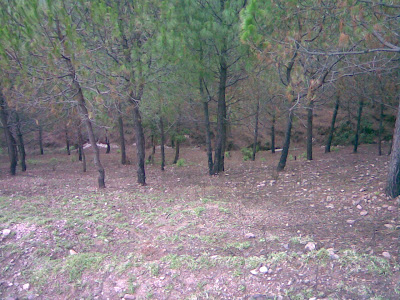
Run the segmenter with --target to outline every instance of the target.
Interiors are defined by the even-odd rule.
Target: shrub
[[[246,161],[251,159],[252,157],[252,149],[248,148],[243,148],[242,147],[241,152],[243,156],[243,160]]]
[[[185,159],[181,158],[180,160],[179,158],[176,164],[176,166],[181,167],[185,166],[186,164],[186,163]]]

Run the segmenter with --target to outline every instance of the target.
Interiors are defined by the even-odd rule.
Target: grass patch
[[[178,159],[177,163],[176,161],[176,166],[178,167],[182,167],[186,166],[186,162],[185,159],[181,158],[182,159]]]
[[[72,282],[80,282],[82,275],[85,270],[99,270],[100,264],[105,258],[105,254],[94,252],[92,253],[80,253],[73,255],[67,257],[63,270],[68,273],[69,281]]]

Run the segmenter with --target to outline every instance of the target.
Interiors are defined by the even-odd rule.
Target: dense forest
[[[386,194],[396,198],[400,192],[400,118],[395,116],[399,103],[400,5],[398,1],[371,1],[367,0],[317,1],[202,0],[46,1],[2,0],[0,4],[0,99],[3,154],[8,153],[11,175],[16,175],[18,160],[24,172],[28,166],[25,158],[37,142],[43,155],[43,131],[56,132],[58,146],[63,140],[68,156],[71,148],[77,149],[86,171],[84,142],[89,141],[98,173],[98,188],[106,187],[106,173],[101,160],[98,141],[103,140],[110,152],[110,137],[118,143],[122,164],[128,163],[126,152],[126,132],[128,127],[136,145],[137,183],[146,185],[146,161],[153,161],[156,142],[161,146],[161,170],[165,168],[165,143],[176,148],[174,163],[178,162],[180,145],[189,137],[194,137],[198,143],[205,146],[209,175],[224,173],[226,155],[238,142],[240,128],[252,128],[252,141],[242,149],[247,158],[254,160],[257,150],[268,148],[276,152],[276,122],[284,124],[282,147],[277,171],[284,170],[289,154],[290,144],[297,129],[293,127],[294,123],[304,123],[304,146],[307,160],[313,160],[313,140],[325,144],[325,151],[329,153],[333,144],[353,143],[355,153],[360,142],[377,142],[377,154],[383,155],[382,142],[393,141],[386,185]],[[315,111],[324,113],[325,130],[317,134],[312,130]],[[270,136],[267,142],[259,137],[261,124]],[[340,123],[336,122],[338,112],[345,111],[349,116]],[[152,156],[145,158],[147,147],[153,148]]]

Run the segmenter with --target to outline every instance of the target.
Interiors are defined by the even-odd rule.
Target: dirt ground
[[[389,156],[378,156],[375,145],[362,145],[356,155],[350,147],[335,148],[332,153],[324,154],[322,148],[314,147],[314,161],[305,161],[303,149],[292,150],[285,171],[278,174],[275,170],[280,153],[259,152],[255,162],[243,161],[240,151],[230,153],[226,160],[226,172],[218,176],[207,176],[206,154],[198,148],[181,149],[181,166],[168,165],[163,173],[157,163],[146,167],[148,185],[144,187],[136,185],[135,164],[121,166],[118,152],[101,155],[106,171],[106,190],[97,190],[96,175],[89,148],[87,152],[88,172],[82,173],[76,154],[48,154],[28,157],[28,171],[13,177],[7,175],[6,157],[0,157],[0,299],[333,299],[400,299],[398,202],[388,199],[383,193]],[[167,148],[167,161],[172,162],[174,149]],[[128,155],[134,164],[134,152]]]

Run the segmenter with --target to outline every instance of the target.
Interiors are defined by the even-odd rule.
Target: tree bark
[[[179,159],[180,151],[180,144],[179,139],[177,142],[176,140],[175,149],[175,155],[174,159],[173,164],[176,164]]]
[[[8,149],[8,152],[10,164],[10,174],[12,175],[16,175],[17,158],[16,155],[15,147],[13,143],[12,132],[11,134],[10,128],[8,122],[8,108],[4,95],[3,96],[1,85],[0,88],[0,115],[3,128]]]
[[[363,104],[363,100],[360,100],[359,105],[357,117],[357,122],[355,136],[354,142],[354,146],[353,153],[357,153],[357,151],[359,143],[359,138],[361,123],[362,114]]]
[[[86,172],[87,170],[86,159],[84,150],[83,145],[83,139],[82,134],[79,126],[78,129],[78,150],[80,161],[82,161],[82,168],[83,172]]]
[[[253,146],[252,161],[255,161],[255,158],[257,150],[258,134],[259,113],[260,103],[258,99],[256,107],[255,121],[254,132]]]
[[[137,173],[138,183],[142,185],[146,185],[145,166],[145,141],[143,128],[141,118],[141,116],[138,103],[134,106],[133,114],[134,118],[135,135],[136,137],[137,154],[138,166]]]
[[[78,160],[81,161],[82,161],[83,144],[83,141],[81,131],[80,124],[77,124],[77,131],[78,147]]]
[[[161,142],[161,170],[164,171],[165,165],[165,140],[164,125],[163,118],[164,117],[160,116],[160,121],[159,119],[160,124],[160,128]]]
[[[208,163],[208,167],[209,175],[213,175],[213,159],[211,141],[211,132],[210,127],[209,112],[208,101],[205,96],[203,83],[203,79],[201,77],[200,80],[200,92],[203,103],[204,123],[205,124],[206,142],[207,155]]]
[[[311,100],[308,104],[307,113],[307,160],[312,160],[312,153],[313,149],[312,149],[313,129],[313,115],[314,101]]]
[[[121,163],[122,165],[126,165],[126,151],[125,142],[124,131],[124,127],[123,120],[121,115],[119,115],[118,118],[118,122],[120,141],[121,159]]]
[[[277,171],[281,171],[285,168],[289,151],[291,137],[291,133],[293,120],[293,114],[291,110],[289,110],[288,114],[286,131],[284,143],[281,155],[280,160],[277,167]]]
[[[39,123],[38,128],[38,140],[40,152],[41,156],[42,155],[44,154],[43,143],[43,132],[42,132],[43,130],[41,125]]]
[[[72,81],[71,84],[76,91],[75,97],[77,101],[78,105],[78,109],[80,113],[82,119],[86,126],[87,131],[90,143],[93,150],[94,156],[94,162],[99,174],[98,177],[98,188],[105,188],[105,171],[101,163],[99,150],[96,141],[91,121],[89,117],[89,113],[87,108],[86,103],[80,83],[77,80],[77,76],[74,65],[72,63],[70,58],[64,55],[62,57],[67,65],[70,75]],[[57,36],[63,48],[65,55],[69,52],[68,51],[65,45],[65,36],[62,35],[60,27],[58,21],[56,22],[57,28]]]
[[[394,198],[400,195],[400,101],[399,103],[393,138],[389,166],[388,175],[386,185],[386,193],[389,197]]]
[[[220,55],[219,85],[218,92],[218,98],[217,121],[217,133],[215,149],[213,170],[212,174],[217,174],[224,171],[224,154],[226,139],[226,92],[227,70],[227,64],[225,59],[226,51],[225,46]]]
[[[110,146],[110,141],[108,136],[108,132],[106,129],[106,133],[105,140],[107,146],[106,150],[106,154],[109,154],[110,152],[111,147]]]
[[[339,107],[340,103],[340,96],[338,95],[337,94],[336,99],[335,106],[332,118],[331,123],[330,129],[327,141],[325,148],[325,153],[329,153],[331,150],[331,146],[335,129],[335,124]]]
[[[154,158],[156,150],[155,137],[155,135],[153,129],[152,130],[150,140],[151,140],[152,150],[151,154],[148,156],[148,160],[150,163],[154,163]]]
[[[15,112],[16,116],[16,130],[18,141],[18,146],[20,157],[20,163],[21,169],[24,173],[25,172],[27,168],[26,165],[26,155],[24,143],[23,136],[21,129],[21,125],[19,117],[19,113]]]
[[[176,125],[176,132],[177,138],[175,140],[175,156],[173,162],[173,164],[176,164],[179,159],[180,151],[180,131],[181,115],[179,112],[179,116]]]
[[[68,132],[68,125],[65,125],[65,134],[66,146],[67,154],[70,155],[70,142]]]
[[[381,156],[382,154],[382,143],[383,127],[384,109],[384,105],[383,100],[381,100],[380,107],[379,121],[378,138],[378,155]]]
[[[275,125],[276,119],[275,114],[274,112],[272,117],[271,134],[271,152],[274,153],[275,153]]]

